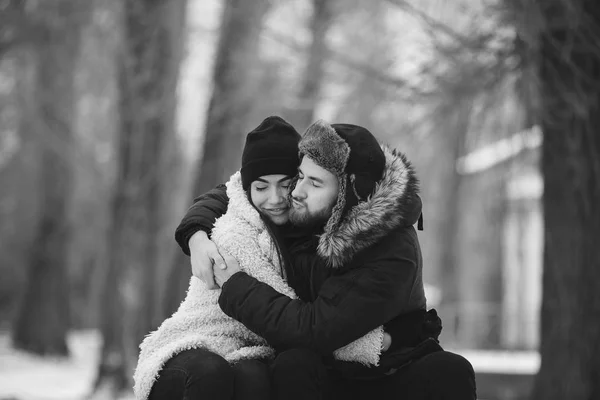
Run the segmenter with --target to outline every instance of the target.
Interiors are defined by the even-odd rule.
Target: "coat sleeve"
[[[185,254],[189,256],[190,252],[188,242],[192,235],[201,230],[205,232],[209,235],[217,218],[223,215],[227,210],[229,200],[226,191],[226,186],[221,184],[208,192],[194,199],[194,204],[190,207],[177,228],[175,232],[175,239]]]
[[[242,323],[251,330],[266,339],[269,344],[277,348],[305,347],[327,355],[364,335],[375,328],[384,324],[400,313],[403,307],[408,303],[415,280],[417,266],[414,245],[405,241],[401,244],[395,243],[395,249],[400,251],[385,252],[366,263],[341,275],[330,277],[323,284],[316,299],[312,302],[293,300],[286,296],[280,294],[267,285],[242,272],[235,273],[223,286],[219,301],[221,308],[226,314]]]

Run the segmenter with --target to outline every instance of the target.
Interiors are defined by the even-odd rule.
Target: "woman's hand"
[[[198,231],[190,238],[188,243],[190,251],[190,258],[192,269],[192,274],[204,282],[208,289],[217,289],[218,287],[215,282],[213,272],[213,264],[225,264],[216,246],[208,237],[206,233],[202,231]]]
[[[219,287],[222,287],[227,280],[236,273],[242,270],[241,269],[237,261],[232,257],[227,257],[227,264],[220,265],[214,264],[213,269],[214,277],[216,282]]]
[[[391,335],[386,332],[384,332],[383,340],[382,345],[382,352],[388,351],[387,350],[390,348],[392,341]]]
[[[190,257],[192,269],[192,274],[204,282],[208,289],[218,289],[220,285],[216,285],[213,269],[225,269],[232,263],[237,265],[235,259],[224,252],[220,252],[216,245],[208,237],[206,233],[202,231],[198,231],[189,240]]]

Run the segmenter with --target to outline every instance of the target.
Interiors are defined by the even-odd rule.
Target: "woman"
[[[219,290],[208,290],[200,280],[192,277],[186,298],[176,312],[143,341],[137,368],[134,375],[136,399],[172,399],[195,398],[220,399],[269,399],[270,379],[266,361],[274,356],[275,351],[263,339],[223,313],[218,306]],[[299,133],[280,117],[269,117],[247,136],[242,158],[242,170],[234,174],[226,185],[229,199],[228,212],[216,221],[211,237],[217,246],[236,258],[243,270],[289,297],[296,298],[295,292],[285,283],[285,255],[277,239],[287,223],[289,207],[288,196],[290,183],[297,170]],[[335,356],[339,359],[376,364],[382,344],[383,330],[376,330],[336,352]]]

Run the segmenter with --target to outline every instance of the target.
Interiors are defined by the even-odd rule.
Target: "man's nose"
[[[305,196],[304,186],[304,182],[303,180],[299,180],[296,184],[294,189],[291,194],[292,197],[295,198],[303,199]]]

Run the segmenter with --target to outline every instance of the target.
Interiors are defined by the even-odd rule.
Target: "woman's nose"
[[[271,191],[270,200],[273,204],[276,204],[282,202],[287,197],[287,193],[283,190],[280,188],[275,188]]]

